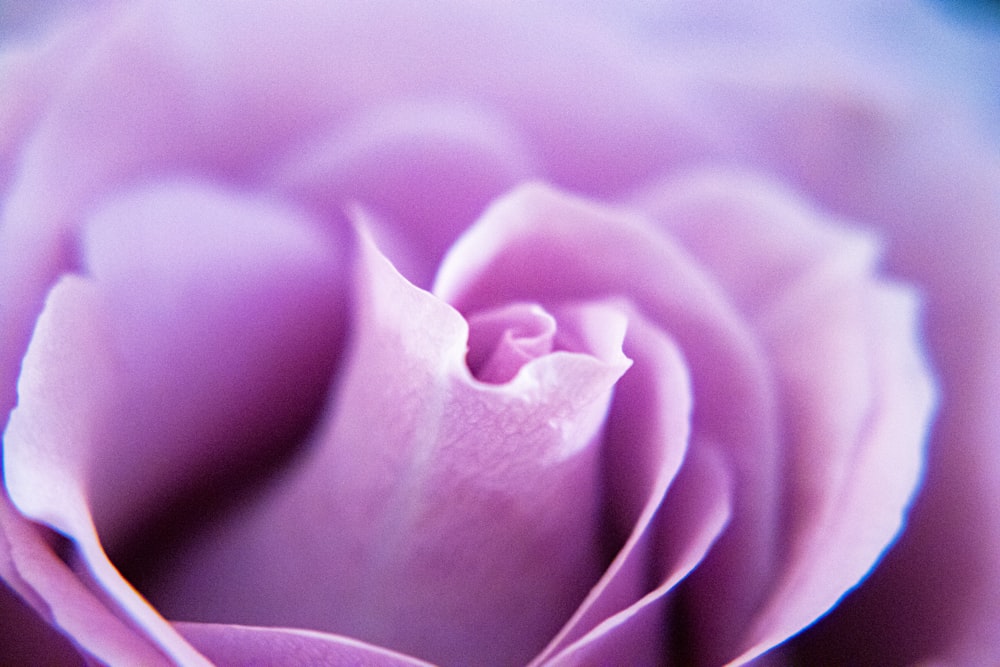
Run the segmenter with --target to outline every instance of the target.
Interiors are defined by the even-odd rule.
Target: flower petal
[[[131,656],[126,662],[153,662],[151,642],[169,654],[198,660],[192,650],[141,600],[107,560],[97,536],[122,550],[148,549],[142,529],[160,530],[164,524],[144,525],[168,503],[208,482],[240,476],[248,462],[310,423],[309,405],[321,405],[338,341],[337,261],[323,237],[288,210],[189,185],[136,192],[95,214],[87,229],[84,259],[93,277],[66,276],[53,288],[25,359],[18,388],[19,399],[4,435],[6,487],[18,510],[76,540],[80,583],[33,532],[11,517],[5,527],[18,571],[35,561],[44,564],[22,587],[30,601],[53,607],[53,615],[90,652],[100,656],[118,644]]]
[[[163,610],[174,618],[302,627],[346,635],[436,661],[486,663],[527,661],[560,628],[599,576],[600,433],[613,385],[630,364],[621,351],[625,318],[610,307],[581,305],[555,317],[602,357],[561,350],[528,362],[507,384],[495,385],[475,381],[465,364],[467,327],[461,316],[444,302],[406,282],[363,235],[356,260],[356,311],[352,347],[325,422],[313,436],[309,450],[272,490],[195,541],[143,587]]]
[[[681,663],[686,662],[685,646],[674,645],[664,619],[678,614],[670,595],[681,581],[704,560],[706,554],[723,532],[732,508],[731,483],[726,464],[710,444],[700,443],[693,447],[655,520],[656,559],[650,566],[651,575],[657,583],[655,588],[622,610],[608,615],[586,635],[561,651],[546,665],[609,664],[624,660],[631,664],[657,664],[664,661],[664,656],[672,655]]]
[[[89,453],[89,497],[101,537],[112,553],[137,536],[145,521],[168,512],[170,502],[212,486],[224,486],[259,477],[253,466],[281,454],[307,432],[324,399],[341,345],[344,311],[340,253],[308,220],[292,209],[196,183],[173,183],[138,190],[112,201],[93,214],[84,228],[83,263],[100,286],[111,318],[113,355],[118,375],[113,414],[101,425],[100,448]]]
[[[836,485],[826,491],[825,501],[801,508],[802,515],[793,517],[793,527],[801,526],[793,535],[789,561],[776,584],[777,588],[749,631],[745,651],[734,664],[742,664],[782,641],[826,611],[865,576],[900,532],[922,473],[925,441],[935,401],[935,386],[912,334],[916,328],[917,300],[904,289],[884,287],[867,294],[863,306],[870,337],[868,360],[872,364],[873,404],[863,431],[849,449],[848,471]]]
[[[65,628],[86,651],[102,659],[111,654],[114,661],[167,664],[159,649],[172,658],[194,665],[208,664],[146,604],[108,562],[100,546],[87,508],[87,452],[93,445],[113,384],[114,371],[106,353],[110,346],[107,316],[98,290],[92,282],[76,277],[66,277],[52,290],[30,346],[19,385],[19,406],[12,414],[4,435],[4,468],[7,491],[21,513],[34,520],[48,524],[73,540],[95,579],[114,598],[118,609],[101,603],[55,556],[50,547],[14,516],[5,520],[4,533],[11,546],[11,556],[25,583],[50,608],[54,622],[66,624]]]
[[[325,215],[342,209],[346,202],[356,202],[385,223],[372,228],[382,250],[414,285],[428,285],[447,247],[493,197],[536,173],[535,161],[515,129],[491,113],[467,104],[412,103],[386,107],[330,130],[325,135],[311,139],[307,147],[296,147],[269,178],[269,187]]]
[[[644,205],[713,272],[758,331],[780,387],[784,417],[787,485],[782,570],[767,606],[761,610],[745,646],[756,645],[742,659],[749,659],[800,630],[826,611],[868,572],[899,531],[903,514],[918,484],[925,436],[933,406],[933,383],[919,350],[914,297],[880,279],[876,273],[877,247],[869,235],[831,224],[765,179],[725,173],[700,173],[656,187]],[[848,507],[865,506],[858,498],[877,497],[855,516],[847,516]],[[881,456],[897,462],[890,467]]]
[[[742,629],[760,603],[776,566],[780,492],[780,447],[774,391],[759,344],[717,286],[702,270],[691,256],[654,227],[628,213],[595,205],[534,184],[519,189],[496,202],[447,254],[433,290],[465,313],[493,302],[532,300],[545,304],[626,294],[642,315],[666,332],[685,356],[694,391],[693,433],[715,443],[732,469],[736,489],[733,516],[725,534],[693,576],[710,581],[716,597],[706,596],[705,604],[714,610],[704,631],[719,652],[734,651]]]
[[[691,559],[682,565],[672,562],[665,564],[663,574],[649,575],[660,567],[654,561],[664,514],[671,511],[661,507],[688,451],[691,410],[691,387],[684,361],[671,341],[636,313],[629,311],[629,326],[624,350],[635,363],[618,384],[606,427],[604,463],[604,485],[608,508],[605,521],[611,547],[620,547],[601,579],[565,626],[532,664],[542,664],[567,650],[572,653],[597,636],[619,633],[625,635],[632,631],[629,611],[615,622],[602,626],[604,622],[647,598],[651,601],[666,594],[673,585],[661,586],[658,596],[649,589],[667,579],[675,583],[678,570],[686,573],[704,555],[704,550],[690,544],[687,535],[677,535],[676,526],[669,528],[671,547],[677,550],[693,548]],[[702,518],[694,508],[690,508],[694,522]],[[721,528],[718,524],[714,533],[709,529],[711,543]],[[681,516],[678,525],[687,525],[690,517]],[[649,645],[658,644],[655,633]],[[678,516],[676,507],[670,516]]]

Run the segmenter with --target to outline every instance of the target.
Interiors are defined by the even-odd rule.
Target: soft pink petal
[[[591,350],[610,353],[604,358],[561,350],[528,362],[506,385],[485,384],[474,380],[465,364],[467,325],[451,306],[405,281],[366,238],[361,239],[357,261],[353,344],[326,419],[297,465],[269,492],[197,540],[145,586],[153,600],[173,618],[299,627],[334,632],[441,662],[526,662],[559,629],[599,577],[600,432],[614,383],[629,366],[620,349],[625,319],[609,306],[582,306],[554,316]],[[588,326],[594,308],[600,310],[599,327]]]
[[[525,364],[534,359],[547,355],[553,351],[557,330],[557,320],[536,304],[509,304],[499,308],[475,314],[469,318],[469,338],[466,359],[472,375],[481,381],[500,384],[510,381]]]
[[[777,544],[780,454],[774,399],[762,351],[713,281],[698,268],[692,257],[651,226],[632,216],[538,186],[526,186],[499,200],[447,255],[434,290],[466,313],[490,303],[531,299],[546,303],[616,294],[627,294],[640,312],[673,339],[686,359],[694,390],[693,432],[718,444],[735,473],[735,510],[729,529],[694,576],[712,582],[718,596],[704,602],[716,611],[704,631],[719,651],[734,650],[739,632],[758,605],[773,571]]]

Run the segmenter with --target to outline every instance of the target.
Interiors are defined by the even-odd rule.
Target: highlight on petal
[[[353,333],[344,369],[324,420],[300,459],[271,489],[190,542],[162,571],[136,583],[165,613],[178,620],[288,626],[337,633],[436,662],[485,664],[527,662],[558,630],[601,576],[601,434],[615,384],[630,365],[622,351],[626,319],[611,303],[566,304],[551,313],[567,336],[554,335],[554,352],[530,360],[505,384],[488,384],[475,379],[466,365],[467,323],[445,302],[405,281],[362,232],[356,256]]]
[[[124,652],[130,661],[167,662],[157,652],[191,665],[208,664],[121,578],[104,556],[88,511],[88,453],[99,434],[100,421],[106,417],[113,390],[114,360],[109,358],[110,339],[106,309],[96,286],[84,278],[66,277],[53,289],[30,345],[19,385],[19,405],[13,412],[4,435],[4,468],[7,491],[20,512],[29,518],[50,525],[74,540],[94,578],[120,608],[108,614],[52,556],[43,549],[41,572],[26,580],[53,611],[53,620],[67,619],[75,640],[86,650],[96,655]],[[33,558],[24,543],[12,541],[12,558]],[[80,612],[89,607],[95,615],[90,620]],[[16,567],[31,566],[31,561],[21,560]]]
[[[79,650],[107,664],[131,663],[155,665],[168,665],[167,658],[127,622],[95,596],[93,590],[56,555],[52,541],[37,524],[32,523],[16,510],[5,495],[0,502],[0,569],[6,582],[47,621],[67,635]],[[32,660],[38,659],[42,654],[38,647],[33,647]],[[78,664],[81,656],[75,652],[75,660],[71,664]]]

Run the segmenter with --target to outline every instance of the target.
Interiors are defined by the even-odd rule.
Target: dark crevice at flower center
[[[532,360],[553,352],[556,329],[556,320],[538,304],[514,303],[499,308],[477,313],[469,317],[469,334],[467,364],[474,377],[483,382],[495,384],[505,383],[514,378],[522,367]]]

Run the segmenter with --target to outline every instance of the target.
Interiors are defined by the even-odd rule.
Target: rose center
[[[553,349],[556,327],[556,320],[538,304],[516,303],[477,313],[468,318],[469,334],[467,364],[474,377],[483,382],[497,384],[505,383],[514,378],[522,367],[532,360],[551,353]]]

